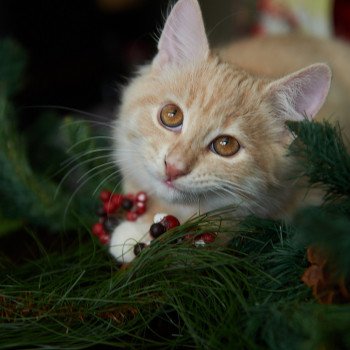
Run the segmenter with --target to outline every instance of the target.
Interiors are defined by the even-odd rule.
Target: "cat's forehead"
[[[196,66],[175,69],[164,74],[163,79],[163,98],[178,104],[183,109],[215,117],[220,117],[229,122],[236,116],[241,116],[246,114],[253,113],[259,108],[263,93],[263,81],[254,78],[245,72],[241,70],[224,63],[221,63],[217,60],[212,60]]]

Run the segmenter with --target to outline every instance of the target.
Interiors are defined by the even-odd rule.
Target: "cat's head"
[[[207,201],[209,209],[228,204],[239,204],[251,211],[264,214],[274,206],[282,180],[286,175],[290,161],[285,155],[291,136],[285,126],[285,120],[300,120],[307,116],[311,119],[322,106],[328,92],[330,81],[330,70],[325,64],[317,64],[275,81],[254,77],[240,69],[220,60],[209,48],[199,5],[196,0],[180,0],[173,8],[167,20],[158,44],[158,52],[151,64],[143,68],[131,82],[124,92],[117,128],[117,159],[124,176],[145,190],[169,201],[184,203],[191,201]]]

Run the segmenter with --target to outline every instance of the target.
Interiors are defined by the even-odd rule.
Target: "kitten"
[[[134,258],[133,248],[136,242],[150,243],[151,238],[148,232],[155,213],[164,212],[174,215],[182,222],[195,214],[207,212],[230,204],[238,207],[232,214],[239,218],[253,213],[262,217],[284,218],[291,213],[300,205],[301,200],[312,200],[312,195],[305,197],[295,179],[291,179],[295,165],[292,157],[286,157],[287,149],[293,138],[285,124],[286,120],[299,121],[305,117],[314,118],[324,103],[330,87],[331,70],[325,63],[318,63],[303,67],[320,59],[328,60],[334,50],[345,57],[337,57],[335,64],[336,76],[340,75],[340,67],[350,56],[349,50],[340,44],[315,40],[280,38],[253,39],[232,45],[216,52],[210,51],[199,5],[197,0],[179,0],[173,8],[167,20],[158,44],[158,53],[150,64],[142,68],[124,91],[115,133],[116,147],[116,161],[122,172],[124,192],[146,191],[150,198],[148,212],[135,222],[122,222],[113,233],[110,245],[110,252],[119,262],[131,262]],[[348,76],[346,81],[335,84],[335,103],[325,110],[327,115],[338,110],[338,104],[350,104],[341,100],[343,88],[350,87]]]

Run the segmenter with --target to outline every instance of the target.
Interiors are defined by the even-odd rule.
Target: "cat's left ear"
[[[197,0],[179,0],[173,8],[166,22],[158,44],[158,53],[153,61],[153,65],[162,68],[165,64],[174,63],[179,65],[204,59],[208,57],[209,51],[209,46],[206,34],[200,7]]]
[[[276,114],[280,117],[286,120],[297,121],[302,120],[306,118],[310,120],[313,119],[322,106],[328,94],[331,80],[331,71],[327,64],[319,63],[307,67],[271,83],[268,87],[268,91],[269,95],[272,99]]]

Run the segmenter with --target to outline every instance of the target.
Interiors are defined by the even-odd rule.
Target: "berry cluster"
[[[154,219],[154,223],[150,226],[150,233],[153,238],[157,238],[158,237],[165,232],[171,229],[180,225],[180,224],[177,218],[171,215],[170,215],[160,213],[155,215]],[[207,232],[199,234],[187,234],[182,238],[187,241],[191,241],[197,246],[205,245],[205,244],[214,242],[216,238],[217,234],[212,232]]]
[[[104,245],[109,243],[111,234],[121,220],[136,221],[138,217],[144,214],[147,208],[147,196],[145,192],[140,192],[135,195],[131,194],[121,195],[123,194],[113,194],[108,191],[102,191],[100,194],[100,198],[102,202],[102,206],[98,210],[99,221],[92,226],[92,234],[99,238],[100,243]],[[149,231],[151,237],[155,239],[161,236],[167,231],[180,225],[179,220],[174,216],[162,213],[160,213],[155,215],[154,219]],[[183,237],[183,240],[191,242],[197,247],[206,245],[206,244],[214,242],[216,238],[216,233],[209,232],[198,234],[188,234]],[[139,242],[134,245],[134,255],[139,255],[142,250],[147,247],[146,243]]]
[[[180,225],[180,224],[179,220],[175,217],[171,215],[163,214],[159,213],[161,214],[156,214],[154,218],[154,222],[150,227],[150,228],[149,232],[152,238],[154,239],[159,237],[167,231],[171,229]],[[136,256],[139,255],[142,250],[147,247],[147,244],[140,242],[134,245],[134,253]]]
[[[97,236],[101,244],[108,244],[110,240],[110,235],[122,219],[129,221],[136,221],[138,217],[144,214],[147,208],[147,196],[145,192],[140,192],[135,195],[131,194],[121,195],[123,194],[113,194],[109,191],[102,191],[100,194],[100,198],[102,202],[102,206],[98,209],[97,213],[99,217],[99,221],[93,225],[92,230],[93,235]]]

